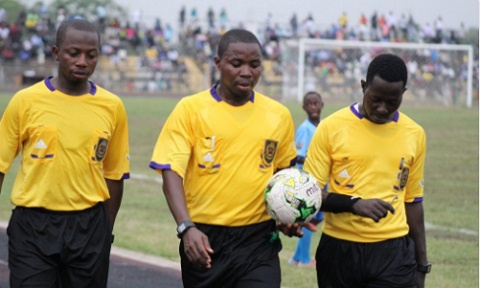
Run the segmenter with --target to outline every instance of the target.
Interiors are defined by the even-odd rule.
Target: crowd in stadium
[[[337,23],[333,23],[328,27],[320,27],[311,14],[301,21],[294,12],[288,23],[278,21],[272,17],[272,13],[267,13],[264,23],[257,23],[258,31],[254,31],[263,42],[266,56],[273,60],[280,57],[278,42],[282,39],[303,37],[342,40],[408,42],[437,43],[447,43],[456,44],[461,43],[467,28],[462,24],[458,27],[444,27],[441,15],[424,24],[419,23],[410,15],[402,14],[398,17],[390,10],[387,14],[375,12],[369,16],[362,14],[360,19],[351,20],[345,12],[339,16]],[[224,33],[225,29],[243,27],[245,23],[234,23],[228,19],[226,10],[222,8],[218,15],[210,8],[204,18],[198,15],[194,7],[188,12],[184,6],[179,14],[179,31],[175,34],[172,26],[168,23],[163,24],[161,19],[157,18],[153,27],[146,27],[141,21],[139,11],[133,11],[130,21],[121,22],[117,19],[106,19],[104,8],[99,7],[97,15],[99,24],[104,36],[103,52],[109,55],[114,53],[123,47],[131,53],[143,54],[147,50],[148,58],[152,56],[148,48],[156,47],[158,58],[167,58],[167,52],[172,43],[178,43],[175,35],[184,40],[184,44],[188,44],[191,51],[207,50],[212,51],[212,47],[205,47],[215,42],[214,38]],[[0,8],[0,46],[2,58],[6,60],[16,58],[27,60],[36,57],[42,52],[47,58],[51,55],[51,49],[54,39],[54,31],[62,20],[73,15],[67,15],[62,8],[57,11],[56,16],[52,16],[48,9],[43,6],[39,11],[22,11],[13,23],[8,23],[5,10]]]
[[[266,19],[257,23],[246,23],[229,20],[226,8],[219,8],[218,12],[210,8],[205,16],[199,15],[194,7],[189,9],[183,6],[178,14],[179,24],[176,32],[170,23],[163,23],[159,17],[155,19],[153,26],[148,26],[142,18],[141,12],[137,10],[131,11],[131,16],[122,22],[115,18],[108,18],[104,7],[98,7],[95,21],[102,35],[102,53],[108,56],[115,65],[124,60],[129,54],[139,58],[137,66],[150,69],[154,72],[158,71],[180,75],[188,71],[180,56],[188,56],[195,60],[199,67],[210,67],[211,81],[215,81],[215,69],[212,60],[216,52],[216,44],[223,33],[229,28],[256,27],[254,32],[263,44],[265,58],[272,61],[275,74],[281,74],[282,39],[311,38],[362,41],[463,44],[467,29],[462,23],[459,27],[444,27],[441,15],[422,25],[411,16],[403,13],[398,16],[392,11],[384,13],[361,14],[360,19],[351,19],[345,12],[339,15],[337,22],[330,25],[317,24],[311,14],[302,19],[294,12],[288,22],[274,19],[271,13],[266,13]],[[44,5],[37,11],[21,11],[15,21],[8,23],[5,10],[0,7],[0,61],[9,62],[26,62],[33,60],[42,63],[51,59],[56,29],[62,20],[77,16],[67,14],[64,9],[58,9],[54,16]],[[334,61],[320,61],[321,53],[313,53],[307,61],[316,65],[324,65],[320,71],[331,71],[332,65],[348,74],[348,67],[342,70],[341,59]],[[473,51],[478,51],[478,43]]]

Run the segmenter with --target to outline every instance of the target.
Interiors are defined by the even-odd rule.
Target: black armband
[[[337,213],[348,212],[353,212],[353,207],[354,203],[361,199],[360,197],[341,194],[335,193],[328,193],[326,200],[322,203],[321,207],[321,211]]]

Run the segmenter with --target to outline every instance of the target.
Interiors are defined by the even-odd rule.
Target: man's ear
[[[53,45],[52,48],[52,53],[56,62],[58,62],[59,61],[58,56],[59,47],[58,47],[55,45]]]
[[[362,79],[361,82],[362,92],[366,92],[365,91],[367,87],[367,84],[365,80]]]

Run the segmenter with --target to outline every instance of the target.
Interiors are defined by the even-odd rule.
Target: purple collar
[[[215,84],[210,90],[210,92],[213,98],[218,102],[222,101],[222,100],[216,91],[217,85]],[[249,100],[250,101],[253,103],[254,103],[255,94],[253,90],[250,95]]]
[[[360,119],[362,119],[364,118],[360,113],[358,107],[359,103],[357,102],[358,103],[354,103],[350,106],[350,110]],[[394,116],[392,120],[394,122],[398,122],[399,116],[399,112],[397,111],[399,110],[395,111]]]
[[[53,92],[54,91],[56,90],[51,83],[51,81],[50,81],[53,77],[54,76],[50,76],[45,78],[44,82],[48,89]],[[91,88],[89,92],[89,94],[94,95],[96,94],[97,88],[93,81],[88,80],[91,86]]]

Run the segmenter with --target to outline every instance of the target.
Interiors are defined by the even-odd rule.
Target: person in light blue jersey
[[[324,104],[321,96],[318,92],[310,91],[305,94],[303,100],[303,108],[308,117],[297,129],[295,136],[295,143],[297,151],[297,168],[302,169],[306,156],[308,147],[316,128],[320,122],[321,111],[322,111]],[[296,249],[293,256],[289,261],[289,265],[310,266],[314,267],[316,261],[311,259],[310,253],[310,249],[312,234],[317,231],[317,224],[323,222],[323,212],[319,211],[313,219],[309,222],[305,223],[302,229],[303,235],[298,241]]]

